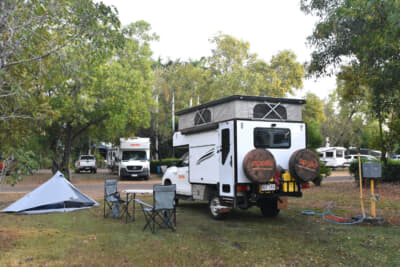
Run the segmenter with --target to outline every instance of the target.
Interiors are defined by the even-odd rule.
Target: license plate
[[[137,174],[131,174],[131,177],[137,177]]]
[[[276,189],[276,185],[274,184],[261,184],[261,191],[275,191]]]

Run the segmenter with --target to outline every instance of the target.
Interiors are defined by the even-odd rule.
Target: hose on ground
[[[352,225],[360,223],[364,221],[365,217],[360,214],[361,215],[352,216],[351,218],[347,217],[341,217],[333,214],[332,211],[333,210],[335,206],[333,201],[332,201],[328,203],[326,212],[318,213],[317,213],[312,210],[304,210],[301,212],[303,215],[316,216],[322,216],[325,221],[332,223],[343,225]]]

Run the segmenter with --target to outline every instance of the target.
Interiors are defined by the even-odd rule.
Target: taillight
[[[308,183],[304,183],[306,184],[301,184],[301,188],[310,188],[310,184]]]
[[[237,187],[237,191],[240,192],[250,191],[250,186],[248,185],[238,185]]]

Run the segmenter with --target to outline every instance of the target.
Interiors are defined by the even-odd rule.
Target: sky
[[[299,62],[303,63],[311,59],[312,48],[306,43],[306,39],[312,32],[317,19],[311,16],[306,16],[300,9],[300,0],[203,0],[199,1],[189,0],[100,0],[117,8],[121,22],[124,25],[140,20],[150,23],[153,32],[160,37],[159,41],[152,43],[153,58],[192,60],[211,55],[212,44],[208,41],[219,32],[230,35],[240,40],[250,42],[250,53],[256,53],[260,59],[269,62],[272,56],[283,50],[290,50],[295,53]],[[295,97],[303,97],[306,92],[313,92],[322,99],[326,98],[336,88],[335,77],[304,79],[304,88],[300,91],[296,92]]]

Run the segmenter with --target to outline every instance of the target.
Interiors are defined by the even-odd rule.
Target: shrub
[[[392,160],[389,159],[386,166],[382,163],[382,179],[379,179],[383,182],[400,182],[400,161],[396,161]],[[357,161],[353,161],[350,165],[349,170],[352,175],[353,175],[356,182],[357,184],[359,181],[359,166],[358,159]],[[368,161],[369,160],[361,160],[361,164]]]
[[[314,179],[313,183],[318,186],[320,186],[323,179],[330,175],[331,173],[331,169],[325,165],[322,161],[319,161],[320,167],[319,174],[316,179]]]
[[[386,167],[382,169],[383,175],[382,173],[383,178],[383,182],[400,182],[400,161],[390,160],[389,160]]]

